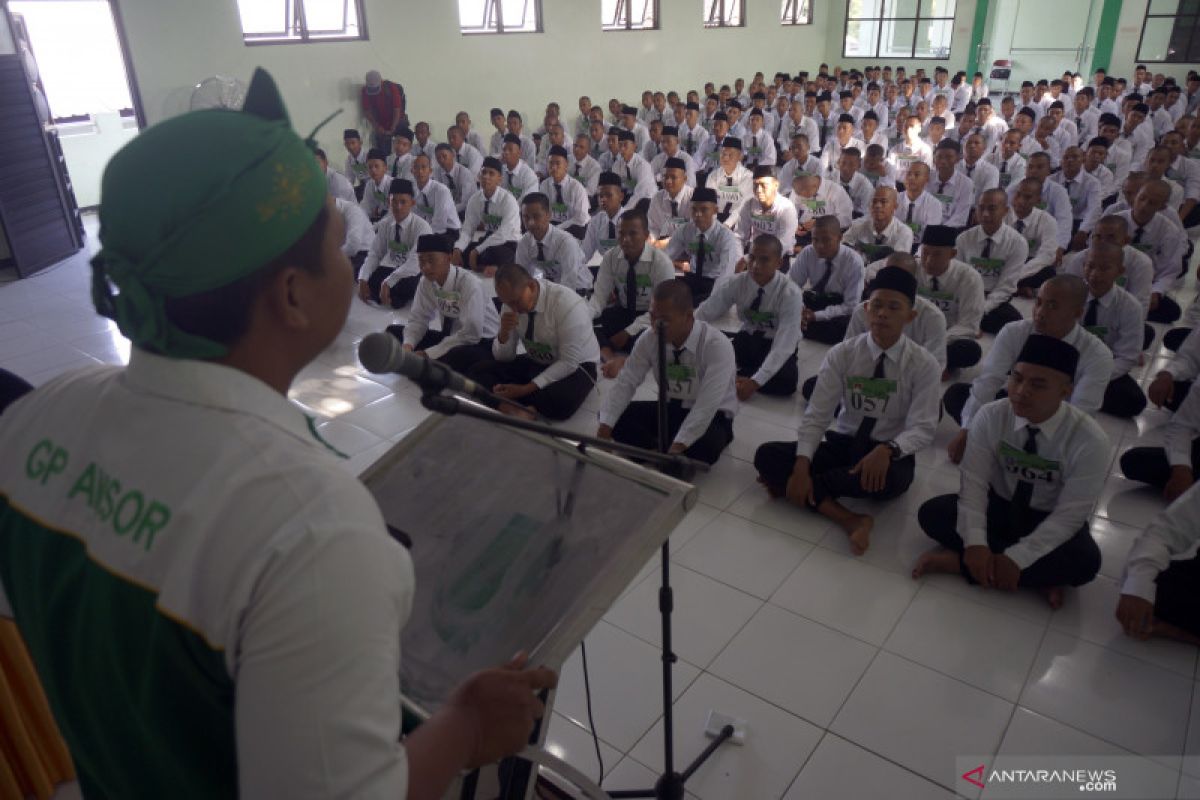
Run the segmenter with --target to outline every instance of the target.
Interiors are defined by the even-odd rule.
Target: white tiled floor
[[[1136,643],[1122,636],[1113,618],[1122,561],[1138,530],[1164,506],[1159,496],[1119,477],[1115,457],[1138,436],[1133,422],[1100,418],[1113,441],[1113,474],[1098,501],[1092,528],[1104,554],[1101,575],[1089,586],[1068,593],[1065,608],[1054,613],[1034,594],[998,595],[968,586],[955,576],[908,577],[914,558],[931,545],[916,524],[916,508],[930,496],[957,489],[958,476],[942,449],[955,428],[943,420],[934,447],[920,455],[917,479],[907,495],[888,506],[867,505],[878,517],[871,549],[862,559],[851,556],[843,535],[823,519],[769,500],[755,481],[752,452],[764,440],[792,437],[797,407],[790,401],[758,397],[742,407],[735,425],[736,440],[712,471],[700,479],[701,503],[672,535],[675,614],[677,762],[685,762],[705,745],[702,728],[710,708],[747,720],[745,746],[726,746],[688,783],[689,796],[706,800],[778,798],[942,798],[971,789],[956,776],[955,755],[1072,754],[1148,756],[1146,797],[1200,797],[1200,697],[1196,649],[1166,642]],[[595,724],[606,769],[605,788],[649,786],[662,763],[657,559],[648,565],[587,639]],[[129,344],[90,308],[87,260],[82,254],[32,279],[0,285],[0,364],[37,384],[80,365],[127,361]],[[320,420],[321,433],[350,457],[347,468],[359,471],[425,418],[416,389],[402,378],[367,375],[357,364],[354,347],[363,334],[383,328],[391,315],[356,302],[343,334],[297,380],[292,397]],[[594,777],[599,770],[589,732],[579,652],[565,664],[549,730],[551,749]],[[801,375],[813,373],[825,348],[802,343]],[[597,397],[565,427],[579,431],[593,428]]]

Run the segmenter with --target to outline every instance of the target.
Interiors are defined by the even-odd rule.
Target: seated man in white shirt
[[[432,159],[423,153],[414,158],[411,167],[415,203],[414,212],[429,224],[434,233],[445,236],[452,242],[457,240],[461,223],[456,210],[453,196],[445,185],[433,179]]]
[[[764,395],[789,396],[795,392],[798,379],[796,350],[800,335],[802,300],[800,289],[780,270],[785,252],[777,237],[764,233],[756,237],[751,246],[746,269],[717,289],[696,311],[697,319],[711,323],[721,320],[734,304],[742,327],[731,336],[737,365],[736,387],[738,400],[745,402],[760,390]]]
[[[578,240],[564,230],[551,224],[549,198],[538,191],[525,196],[521,203],[521,219],[526,231],[518,242],[514,260],[534,276],[539,274],[548,281],[566,286],[585,296],[592,286],[592,274],[584,265]]]
[[[1089,295],[1082,324],[1085,329],[1103,341],[1113,355],[1113,368],[1100,411],[1120,417],[1129,418],[1141,413],[1147,403],[1146,395],[1129,372],[1138,365],[1142,349],[1144,318],[1141,306],[1135,298],[1115,283],[1124,271],[1122,249],[1112,244],[1096,243],[1088,250],[1083,277],[1088,286]]]
[[[388,188],[392,178],[388,176],[384,154],[381,150],[373,149],[368,152],[366,158],[367,172],[366,179],[362,182],[363,190],[360,206],[373,224],[387,216],[389,208]]]
[[[943,211],[941,224],[961,229],[967,227],[974,202],[975,193],[973,180],[957,169],[961,149],[959,144],[952,140],[943,140],[936,145],[934,153],[934,172],[931,176],[927,189],[941,205]]]
[[[357,203],[340,198],[334,198],[335,207],[342,217],[345,224],[345,235],[341,249],[350,261],[356,275],[367,257],[375,236],[375,230],[366,216]]]
[[[591,138],[585,134],[575,137],[573,144],[569,164],[569,175],[575,180],[582,184],[589,199],[589,214],[595,211],[599,176],[602,171],[599,163],[591,154]]]
[[[580,241],[584,238],[589,220],[589,202],[586,189],[581,182],[568,178],[568,151],[563,147],[555,145],[549,149],[547,157],[547,176],[539,186],[540,192],[550,198],[551,218],[552,224],[563,229]]]
[[[687,162],[678,158],[666,159],[662,172],[662,187],[651,200],[647,215],[651,239],[655,248],[666,249],[674,232],[686,225],[690,218],[690,204],[694,188],[687,183]]]
[[[986,160],[987,147],[983,135],[979,133],[971,133],[962,140],[963,158],[957,165],[958,170],[972,179],[974,190],[973,204],[978,202],[979,198],[985,190],[999,187],[999,175],[998,168]]]
[[[1022,139],[1021,131],[1009,130],[1000,139],[994,150],[985,157],[986,161],[997,168],[999,188],[1007,190],[1012,184],[1024,179],[1026,171],[1026,161],[1020,151]]]
[[[743,206],[737,229],[744,246],[744,252],[748,254],[753,241],[762,233],[777,237],[785,253],[790,253],[798,223],[798,213],[792,201],[779,193],[779,183],[775,176],[775,167],[767,165],[760,165],[754,168],[754,197]],[[738,263],[737,271],[745,269],[747,259],[743,257]]]
[[[413,212],[415,206],[413,184],[404,178],[390,181],[388,200],[389,216],[377,226],[375,238],[358,274],[358,294],[364,302],[372,302],[398,309],[411,301],[420,277],[414,254],[420,236],[433,233],[428,224]]]
[[[1090,583],[1100,569],[1100,552],[1087,523],[1106,480],[1109,455],[1107,436],[1090,414],[1066,402],[1071,393],[1080,355],[1070,344],[1051,336],[1033,335],[1024,343],[1008,378],[1008,398],[987,403],[972,420],[962,464],[960,493],[935,497],[922,505],[917,516],[924,531],[942,547],[923,555],[912,570],[914,579],[930,572],[961,573],[970,583],[1009,592],[1023,586],[1039,590],[1055,610],[1063,605],[1063,587]]]
[[[852,218],[857,219],[865,216],[869,208],[874,189],[870,180],[861,173],[862,155],[857,147],[848,147],[843,149],[837,163],[837,167],[831,178],[839,183],[852,201]]]
[[[678,128],[671,126],[663,127],[662,138],[662,151],[651,162],[651,169],[655,178],[660,184],[667,161],[674,159],[684,162],[685,184],[693,189],[696,184],[696,175],[697,167],[691,156],[679,146]]]
[[[463,372],[479,361],[490,358],[492,342],[498,330],[499,318],[495,307],[481,281],[468,270],[449,264],[453,244],[446,237],[434,234],[420,236],[417,245],[417,258],[421,275],[406,325],[390,325],[387,330],[402,341],[404,349],[441,362],[456,371]],[[435,330],[432,325],[439,316],[441,320],[440,330]]]
[[[691,221],[673,234],[666,252],[691,290],[694,302],[701,303],[722,283],[732,278],[741,253],[741,245],[736,235],[718,222],[718,194],[710,187],[700,187],[693,192],[691,200]]]
[[[948,378],[950,372],[970,367],[978,363],[982,355],[982,350],[977,340],[981,334],[979,327],[983,313],[985,294],[983,280],[974,268],[956,258],[956,236],[952,227],[931,225],[924,229],[920,253],[921,269],[918,275],[918,293],[938,308],[944,314],[947,339],[943,378]]]
[[[466,207],[471,195],[478,191],[477,177],[466,167],[454,160],[453,147],[444,143],[435,147],[435,158],[437,163],[433,177],[449,189],[460,223],[465,216]]]
[[[839,116],[834,136],[827,139],[821,154],[821,162],[824,174],[830,177],[836,177],[840,157],[843,150],[849,147],[855,148],[861,153],[866,147],[866,143],[853,135],[857,122],[852,115],[844,113]]]
[[[597,340],[600,344],[605,376],[612,377],[619,373],[623,360],[617,353],[628,353],[649,323],[650,300],[656,286],[675,277],[674,266],[665,253],[649,244],[646,215],[635,207],[620,217],[618,232],[618,246],[609,250],[602,259],[596,274],[594,290],[589,300]]]
[[[931,444],[938,419],[937,396],[939,368],[933,356],[903,335],[904,326],[913,320],[916,279],[902,268],[886,267],[877,273],[867,305],[872,330],[836,345],[825,355],[813,395],[800,422],[797,442],[766,442],[755,452],[755,466],[761,481],[773,497],[785,496],[792,504],[813,509],[837,523],[848,534],[852,551],[859,556],[868,549],[874,520],[870,515],[854,513],[837,501],[841,496],[887,500],[903,494],[913,482],[916,453]]]
[[[1141,640],[1156,637],[1168,638],[1194,645],[1200,644],[1200,558],[1194,554],[1200,529],[1196,524],[1200,511],[1200,489],[1193,487],[1163,512],[1141,533],[1130,551],[1121,581],[1121,594],[1116,611],[1116,616],[1126,634]]]
[[[1200,471],[1200,392],[1190,392],[1191,381],[1176,383],[1171,372],[1164,372],[1171,395],[1155,397],[1161,402],[1170,400],[1166,407],[1175,411],[1163,431],[1163,443],[1158,446],[1139,446],[1128,449],[1121,456],[1119,461],[1122,472],[1129,480],[1141,482],[1160,490],[1168,503],[1173,502],[1196,483],[1196,473]],[[1152,383],[1151,396],[1157,387]]]
[[[617,244],[617,222],[621,216],[624,193],[620,176],[611,172],[602,172],[598,178],[598,208],[589,221],[586,228],[582,246],[584,262],[589,263],[598,252],[601,257]]]
[[[486,157],[478,177],[480,190],[472,194],[467,204],[464,220],[451,260],[453,264],[466,266],[475,271],[493,273],[497,266],[510,262],[515,253],[517,240],[520,236],[520,214],[517,202],[508,191],[500,188],[502,165],[496,157]]]
[[[1147,320],[1151,322],[1171,323],[1179,319],[1182,313],[1180,306],[1169,294],[1183,279],[1186,269],[1183,260],[1187,250],[1187,238],[1177,218],[1172,220],[1166,205],[1170,190],[1165,180],[1146,181],[1137,194],[1131,209],[1120,213],[1130,234],[1132,246],[1149,255],[1154,263],[1154,277]]]
[[[839,233],[852,225],[853,202],[844,189],[837,183],[819,174],[797,173],[794,178],[791,199],[797,210],[798,216],[798,224],[793,252],[798,253],[812,242],[813,231],[818,221],[827,216],[833,218],[838,223]]]
[[[808,135],[801,133],[795,133],[790,140],[790,148],[787,152],[789,159],[779,169],[777,174],[782,192],[786,195],[791,196],[795,179],[803,174],[819,174],[821,170],[819,158],[810,154]]]
[[[1046,211],[1038,207],[1041,196],[1041,184],[1036,179],[1028,178],[1019,182],[1011,195],[1010,206],[1005,218],[1005,224],[1019,233],[1025,240],[1028,246],[1028,254],[1016,285],[1018,296],[1032,299],[1040,285],[1056,274],[1064,256],[1058,246],[1057,221]]]
[[[649,315],[654,326],[661,323],[670,361],[665,365],[666,377],[668,437],[671,441],[669,452],[713,464],[733,438],[733,417],[738,409],[734,386],[735,366],[733,347],[720,331],[704,322],[694,319],[693,301],[686,283],[669,279],[655,287]],[[630,401],[648,373],[658,376],[658,330],[652,329],[639,338],[612,388],[605,398],[599,417],[598,437],[657,451],[659,438],[657,401]]]
[[[908,174],[903,189],[898,196],[897,215],[913,231],[914,253],[917,244],[921,241],[925,227],[933,225],[941,225],[944,213],[942,205],[933,195],[926,191],[930,174],[930,168],[922,162],[915,162],[908,167]]]
[[[912,253],[913,231],[896,217],[898,198],[896,189],[882,185],[873,191],[869,204],[869,214],[854,222],[842,236],[842,242],[858,251],[867,263],[886,258],[893,252]]]
[[[592,327],[591,313],[585,300],[572,289],[541,279],[535,279],[520,264],[505,264],[495,274],[495,292],[503,304],[498,333],[493,345],[491,359],[478,362],[468,372],[468,377],[490,390],[505,401],[498,406],[502,412],[531,419],[538,413],[551,420],[566,420],[575,413],[594,389],[600,352]],[[517,343],[523,344],[525,354],[517,355]]]
[[[500,159],[503,165],[502,174],[502,186],[519,202],[525,194],[537,191],[539,182],[536,174],[531,166],[522,159],[522,149],[523,141],[522,137],[514,133],[506,133],[503,138]]]
[[[715,191],[718,196],[718,220],[731,230],[736,230],[742,207],[753,195],[753,172],[741,164],[742,148],[741,140],[733,136],[726,136],[719,144],[719,160],[717,166],[708,175],[705,182],[706,187]]]
[[[984,315],[980,323],[981,331],[994,335],[1006,325],[1021,319],[1021,314],[1012,305],[1010,301],[1016,291],[1016,285],[1027,258],[1028,244],[1022,235],[1003,223],[1007,212],[1007,196],[1001,189],[985,191],[976,207],[979,224],[960,234],[956,243],[959,258],[974,267],[983,279],[986,293]]]
[[[330,193],[333,197],[357,204],[358,200],[353,186],[343,173],[334,170],[329,166],[327,156],[324,150],[318,148],[314,150],[314,154],[320,166],[326,177]]]
[[[812,244],[802,250],[789,272],[789,276],[803,291],[804,310],[801,319],[801,327],[804,338],[832,345],[843,341],[853,308],[861,301],[865,277],[865,268],[861,256],[854,250],[841,243],[841,232],[835,218],[826,216],[818,219],[812,233]]]

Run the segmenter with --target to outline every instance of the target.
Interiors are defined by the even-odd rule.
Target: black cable
[[[594,722],[590,688],[590,683],[585,642],[580,642],[587,712],[589,725],[599,766],[599,776],[597,780],[597,786],[602,786],[605,773],[605,769],[598,738]]]

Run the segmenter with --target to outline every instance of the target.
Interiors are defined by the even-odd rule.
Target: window
[[[806,25],[812,23],[812,9],[810,0],[782,0],[781,19],[781,25]]]
[[[237,0],[245,44],[350,40],[367,39],[361,5],[362,0]]]
[[[458,0],[460,16],[460,29],[463,34],[514,33],[519,32],[541,32],[540,0]]]
[[[956,0],[848,0],[847,18],[844,40],[843,57],[864,57],[915,58],[943,60],[949,57],[956,4]]]
[[[705,9],[704,26],[708,28],[729,27],[741,27],[745,25],[745,17],[744,10],[745,0],[703,0]]]
[[[657,28],[657,0],[602,0],[602,30],[651,30]]]
[[[1189,63],[1200,61],[1200,0],[1150,0],[1138,48],[1137,60],[1149,62],[1184,62]]]

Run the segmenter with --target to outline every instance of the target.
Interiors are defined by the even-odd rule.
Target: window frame
[[[542,7],[542,0],[525,0],[526,7],[532,4],[532,9],[534,17],[534,26],[532,30],[516,29],[505,29],[503,21],[503,0],[485,0],[483,22],[487,22],[489,8],[493,11],[496,21],[496,27],[468,27],[464,26],[460,11],[459,25],[460,35],[469,37],[493,35],[508,35],[539,34],[544,33]]]
[[[747,26],[746,17],[746,0],[702,0],[706,11],[702,18],[704,29],[743,28]],[[730,23],[726,21],[730,15],[726,13],[727,4],[736,4],[738,11],[738,23]],[[713,21],[714,13],[719,9],[717,21]]]
[[[953,27],[957,12],[958,0],[955,0],[954,14],[950,16],[922,16],[921,12],[922,0],[916,0],[915,16],[884,16],[883,12],[889,0],[879,0],[879,16],[851,17],[850,6],[851,0],[846,0],[846,12],[844,20],[842,58],[887,58],[895,60],[922,60],[945,61],[951,58],[953,47]],[[922,22],[949,22],[951,27],[950,43],[945,53],[929,56],[916,56],[916,41]],[[913,23],[913,34],[908,56],[889,55],[883,56],[879,54],[884,24],[890,22]],[[850,55],[846,53],[846,43],[850,22],[876,22],[874,48],[870,53]]]
[[[781,26],[786,27],[809,25],[813,24],[814,11],[813,6],[813,0],[782,0],[782,6],[780,14],[780,22]],[[802,21],[799,18],[799,12],[801,5],[805,6],[807,10],[807,19]],[[791,8],[791,14],[788,13],[789,7]]]
[[[352,2],[355,6],[358,18],[358,35],[347,34],[326,36],[322,35],[313,36],[307,26],[303,7],[305,0],[278,0],[284,4],[285,10],[290,9],[292,20],[290,25],[299,31],[299,36],[290,36],[288,30],[266,34],[256,34],[248,33],[243,29],[243,45],[249,46],[285,45],[296,44],[312,44],[332,42],[365,41],[369,40],[365,11],[365,0],[343,0],[343,6],[346,11]],[[239,25],[242,25],[239,10]]]
[[[1200,35],[1200,7],[1192,14],[1181,14],[1178,5],[1174,13],[1150,13],[1154,0],[1148,0],[1135,53],[1137,63],[1178,64],[1192,64],[1194,60],[1187,58],[1186,51],[1182,60],[1164,60],[1142,57],[1142,47],[1147,26],[1150,19],[1173,19],[1177,21],[1184,17],[1191,17],[1193,21],[1192,26],[1193,37],[1188,42],[1199,41],[1196,37]],[[1174,25],[1171,32],[1172,37],[1168,38],[1168,50],[1175,31]],[[1181,0],[1180,5],[1186,1]]]
[[[634,27],[632,23],[631,5],[638,0],[616,0],[617,4],[616,12],[619,16],[623,6],[625,10],[624,21],[623,25],[614,24],[607,20],[601,19],[601,32],[632,32],[656,30],[660,30],[660,18],[659,14],[660,8],[659,0],[641,0],[644,4],[643,8],[652,8],[650,15],[653,23],[649,25],[642,24]],[[641,19],[645,20],[646,16],[644,11]]]

